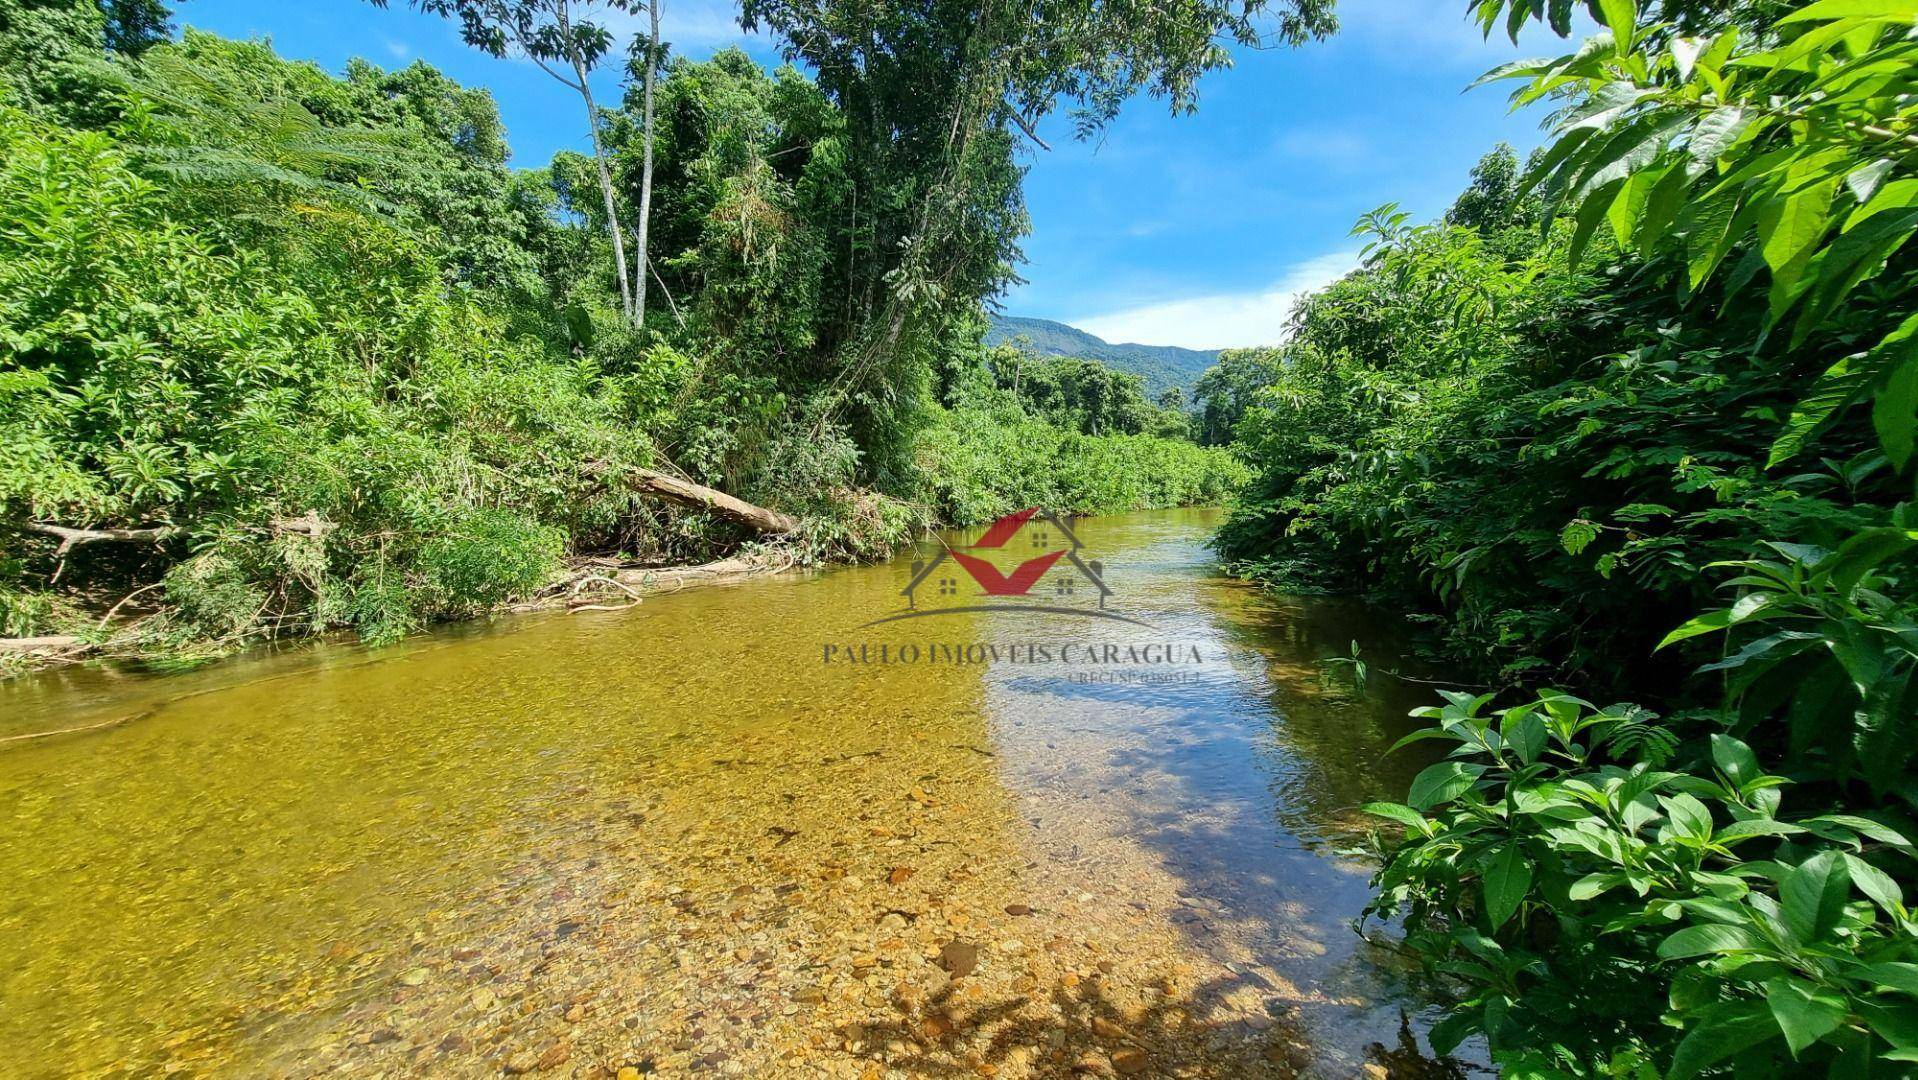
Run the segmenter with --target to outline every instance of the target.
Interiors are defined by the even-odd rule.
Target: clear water
[[[1414,1067],[1388,1051],[1419,1004],[1390,958],[1351,929],[1367,895],[1357,804],[1401,792],[1420,760],[1381,757],[1427,694],[1391,677],[1394,630],[1344,602],[1274,596],[1217,576],[1204,545],[1218,512],[1198,509],[1089,519],[1076,528],[1115,591],[1110,607],[1144,623],[991,611],[860,626],[898,610],[912,559],[658,595],[627,611],[519,617],[432,635],[381,651],[327,643],[171,677],[79,668],[0,685],[0,736],[132,718],[93,732],[0,745],[0,1075],[496,1074],[503,1067],[763,1073],[786,1068],[1063,1074],[1089,1052],[1138,1051],[1154,1073],[1351,1075],[1362,1060]],[[1197,649],[1178,664],[826,664],[826,645],[1039,642]],[[1376,671],[1362,690],[1323,667],[1357,641]],[[951,940],[980,945],[979,972],[954,983],[939,957]]]

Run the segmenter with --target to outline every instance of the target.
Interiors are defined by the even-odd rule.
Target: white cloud
[[[1342,251],[1316,257],[1295,265],[1272,286],[1255,292],[1214,294],[1164,302],[1068,321],[1073,325],[1108,341],[1209,349],[1275,345],[1283,340],[1290,315],[1303,295],[1322,289],[1357,266],[1358,252]]]
[[[403,60],[412,52],[411,47],[406,43],[391,39],[383,39],[383,44],[387,52],[396,60]]]

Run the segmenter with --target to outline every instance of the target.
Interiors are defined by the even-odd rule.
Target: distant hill
[[[984,341],[989,345],[1013,342],[1038,355],[1068,356],[1097,360],[1117,370],[1144,376],[1148,398],[1155,400],[1166,387],[1178,387],[1188,398],[1198,376],[1217,361],[1220,350],[1199,350],[1170,346],[1112,343],[1068,325],[1048,320],[994,315]]]

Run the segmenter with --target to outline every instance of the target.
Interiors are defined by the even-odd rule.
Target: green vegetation
[[[1094,335],[1065,324],[1042,319],[992,315],[985,340],[988,345],[1012,344],[1041,357],[1057,356],[1097,360],[1118,371],[1143,377],[1146,394],[1156,401],[1169,390],[1178,390],[1182,398],[1189,396],[1198,377],[1219,360],[1221,351],[1124,343],[1110,343]]]
[[[1087,514],[1218,502],[1248,478],[1245,468],[1226,448],[1197,446],[1186,437],[1191,422],[1183,411],[1146,402],[1140,376],[1118,373],[1094,361],[1035,357],[1005,345],[989,353],[987,365],[956,386],[951,405],[930,428],[923,445],[922,473],[932,479],[935,501],[959,521],[982,522],[1028,506],[1047,506]]]
[[[1450,669],[1501,690],[1447,693],[1427,731],[1449,754],[1417,777],[1405,802],[1369,807],[1405,830],[1385,843],[1375,913],[1395,916],[1454,1006],[1433,1040],[1442,1049],[1481,1035],[1508,1076],[1907,1075],[1918,1054],[1918,931],[1912,916],[1918,646],[1912,456],[1918,425],[1918,270],[1908,240],[1918,228],[1918,49],[1912,5],[1882,0],[1633,4],[1600,0],[1588,6],[1607,31],[1559,60],[1519,62],[1492,74],[1557,107],[1555,140],[1524,168],[1508,150],[1489,155],[1443,222],[1419,225],[1389,206],[1361,220],[1365,265],[1305,304],[1283,349],[1236,356],[1201,385],[1201,436],[1232,439],[1259,473],[1218,543],[1235,567],[1284,588],[1367,591],[1421,614]],[[1541,20],[1568,34],[1571,2],[1474,0],[1487,32]],[[1491,708],[1520,683],[1553,686]],[[1597,708],[1578,696],[1640,703]]]
[[[193,660],[260,638],[347,627],[374,643],[548,590],[572,555],[603,554],[647,563],[698,559],[762,540],[708,513],[651,502],[628,479],[641,467],[678,473],[802,521],[781,543],[802,560],[875,556],[937,521],[968,523],[1036,500],[1063,510],[1103,510],[1219,498],[1239,471],[1224,452],[1201,451],[1130,383],[1087,368],[1004,392],[983,336],[983,302],[1010,280],[1024,223],[1015,135],[1065,97],[1086,103],[1088,132],[1140,88],[1190,106],[1193,78],[1221,62],[1202,43],[1235,24],[1224,8],[1193,8],[1188,41],[1133,40],[1119,24],[1020,46],[1042,51],[998,97],[944,75],[944,55],[911,53],[906,41],[947,32],[934,15],[901,13],[885,27],[902,51],[885,66],[805,54],[822,78],[762,70],[737,51],[697,64],[638,47],[626,101],[591,111],[601,152],[515,172],[494,102],[421,64],[390,72],[357,60],[339,78],[265,47],[194,33],[168,41],[166,9],[150,1],[0,0],[0,613],[0,636],[76,634],[123,654]],[[588,68],[612,54],[603,30],[575,20],[546,56]],[[493,6],[461,26],[477,46],[499,52]],[[837,26],[804,36],[809,48],[858,50]],[[556,0],[514,8],[532,23],[559,13]],[[799,15],[766,8],[753,15],[785,30]],[[1310,3],[1295,37],[1325,29]]]

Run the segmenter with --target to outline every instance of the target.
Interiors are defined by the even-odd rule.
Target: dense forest
[[[1417,776],[1405,801],[1368,807],[1390,822],[1374,913],[1404,918],[1407,942],[1455,1006],[1433,1037],[1440,1051],[1479,1035],[1508,1076],[1909,1075],[1918,1048],[1918,938],[1911,911],[1918,705],[1912,461],[1918,426],[1918,132],[1918,6],[1893,0],[1598,2],[1588,8],[1604,31],[1558,59],[1516,61],[1485,77],[1552,111],[1552,138],[1529,162],[1502,147],[1487,155],[1443,220],[1422,224],[1390,205],[1360,220],[1364,266],[1304,303],[1282,347],[1229,353],[1199,383],[1201,438],[1235,446],[1257,472],[1218,546],[1236,570],[1285,590],[1361,592],[1413,613],[1431,631],[1433,668],[1452,687],[1426,714],[1447,756]],[[1473,0],[1485,32],[1512,35],[1538,20],[1569,36],[1571,2]]]
[[[1141,381],[1086,362],[1040,361],[982,344],[986,303],[1011,279],[1024,229],[1018,134],[1066,96],[1082,102],[1090,132],[1131,92],[1150,89],[1188,108],[1194,78],[1221,61],[1202,47],[1131,40],[1124,25],[1086,24],[1044,39],[1015,20],[998,29],[1040,60],[1007,72],[927,11],[854,40],[804,35],[793,66],[769,73],[735,50],[693,63],[642,36],[626,52],[567,3],[421,6],[452,17],[475,48],[525,51],[577,90],[595,67],[623,61],[627,94],[578,116],[595,149],[513,169],[495,102],[420,63],[393,72],[356,60],[340,76],[277,57],[268,45],[169,29],[170,12],[152,0],[3,0],[0,15],[0,637],[71,634],[110,653],[184,662],[267,637],[347,627],[373,643],[560,587],[569,561],[657,566],[768,544],[799,560],[874,557],[934,523],[970,523],[1033,504],[1090,512],[1216,501],[1243,473],[1231,454],[1190,442],[1183,416],[1145,399]],[[702,484],[798,521],[796,532],[770,540],[708,511],[653,500],[633,478],[657,472]],[[755,8],[753,17],[796,35],[801,13]],[[1191,12],[1208,34],[1233,28],[1223,9]],[[1307,9],[1297,37],[1324,29]]]

